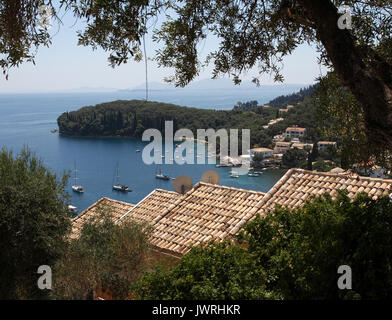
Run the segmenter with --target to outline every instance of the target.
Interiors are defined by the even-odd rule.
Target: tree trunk
[[[340,16],[334,4],[329,0],[297,0],[305,8],[307,17],[315,23],[315,28],[319,39],[325,48],[337,74],[338,74],[342,81],[351,91],[361,105],[363,110],[366,132],[370,143],[382,147],[392,150],[392,66],[383,60],[370,48],[372,57],[369,67],[365,63],[365,58],[357,48],[354,39],[348,30],[343,30],[339,29],[337,23]]]

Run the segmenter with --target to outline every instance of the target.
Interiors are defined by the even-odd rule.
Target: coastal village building
[[[264,157],[262,158],[268,158],[273,157],[274,151],[274,150],[267,148],[252,148],[254,149],[250,149],[250,155],[252,159],[255,154],[260,154]]]
[[[336,148],[337,144],[336,142],[328,141],[320,141],[316,144],[318,145],[318,149],[320,150],[324,150],[328,148],[329,147],[331,147]]]
[[[388,172],[388,170],[377,165],[374,161],[369,161],[371,162],[365,163],[355,164],[353,167],[355,172],[358,172],[360,175],[367,176],[374,178],[386,178],[390,172]]]
[[[352,200],[358,193],[365,192],[374,200],[383,195],[392,196],[392,180],[364,177],[345,172],[338,174],[317,172],[300,169],[290,169],[266,194],[259,192],[199,182],[189,191],[183,195],[170,191],[156,189],[135,205],[105,198],[102,199],[73,219],[73,233],[71,238],[77,238],[84,223],[99,214],[100,204],[113,209],[113,216],[117,224],[129,219],[140,222],[146,222],[154,227],[149,239],[157,251],[179,257],[187,252],[194,246],[211,241],[221,241],[225,239],[232,239],[244,225],[258,214],[262,216],[274,210],[276,205],[291,208],[303,205],[306,200],[313,196],[320,196],[326,193],[335,198],[339,190],[346,190]]]
[[[320,196],[326,192],[335,199],[339,190],[347,190],[349,198],[354,199],[356,195],[362,192],[368,193],[371,198],[375,200],[382,195],[390,196],[392,192],[392,180],[364,177],[349,173],[338,174],[321,172],[309,171],[301,169],[290,169],[274,186],[266,195],[263,199],[262,212],[268,212],[274,209],[277,204],[285,207],[292,208],[303,205],[306,199],[312,196]]]
[[[179,256],[189,251],[192,247],[202,243],[206,243],[212,240],[217,241],[230,238],[237,233],[239,229],[239,225],[253,217],[259,208],[258,205],[265,194],[261,192],[240,189],[204,183],[200,182],[193,187],[190,191],[185,194],[180,196],[176,201],[171,202],[165,211],[151,212],[157,217],[152,224],[154,230],[150,238],[151,244],[161,251],[175,256]],[[143,206],[150,201],[147,197],[138,204],[126,215],[125,219],[134,219],[135,211],[138,211],[139,205]]]
[[[283,108],[279,109],[279,112],[287,112],[291,109],[295,107],[293,105],[289,105],[285,108]]]
[[[275,143],[274,152],[276,154],[283,154],[288,150],[290,149],[291,143],[292,142],[288,142],[280,141]]]
[[[307,147],[311,149],[313,148],[313,144],[310,144],[297,142],[295,144],[294,142],[291,146],[291,149],[297,148],[298,149],[305,149],[305,147]]]
[[[290,127],[286,128],[285,132],[286,138],[301,138],[305,136],[306,132],[306,128],[304,128],[293,126],[295,127]]]
[[[279,134],[274,136],[272,140],[274,143],[279,142],[283,142],[285,139],[285,134],[283,133],[284,134]]]
[[[238,232],[240,226],[254,216],[259,209],[258,205],[264,197],[265,193],[211,184],[200,182],[184,195],[169,191],[157,189],[152,192],[136,205],[130,205],[130,209],[118,217],[115,223],[121,223],[130,219],[140,223],[149,223],[154,229],[150,236],[150,240],[153,246],[160,251],[175,256],[180,256],[190,250],[192,246],[211,241],[220,241],[224,239],[229,239]],[[104,201],[110,206],[105,197],[79,215],[86,219],[74,218],[73,223],[79,225],[73,229],[72,238],[78,237],[81,229],[80,221],[85,222],[87,217],[92,218],[99,213],[95,208]]]
[[[268,124],[263,126],[264,129],[266,129],[275,124],[279,122],[284,120],[284,118],[276,118],[278,119],[274,119],[270,120]]]
[[[150,224],[154,226],[156,221],[160,220],[164,215],[167,210],[179,199],[180,199],[182,195],[178,193],[171,191],[159,189],[155,189],[143,199],[139,203],[133,207],[119,218],[116,222],[126,221],[130,216],[135,221],[139,223],[146,223]]]

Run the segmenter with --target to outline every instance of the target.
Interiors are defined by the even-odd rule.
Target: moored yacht
[[[84,190],[83,186],[77,184],[78,177],[77,177],[76,160],[74,163],[74,184],[72,186],[72,190],[75,192],[79,193],[83,193],[84,191]]]
[[[159,171],[160,172],[156,173],[155,177],[158,179],[165,180],[170,180],[171,178],[168,174],[164,173],[162,173],[161,166],[159,166]]]
[[[116,184],[112,186],[113,190],[117,191],[126,192],[130,192],[133,190],[129,189],[129,187],[128,186],[120,184]]]
[[[119,174],[119,163],[117,163],[116,174],[116,179],[115,183],[112,187],[113,190],[123,192],[132,192],[132,191],[128,186],[124,185],[119,182],[120,177]]]

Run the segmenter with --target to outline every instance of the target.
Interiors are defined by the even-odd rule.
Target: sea
[[[124,91],[84,93],[79,92],[61,93],[7,94],[0,94],[0,147],[18,153],[25,146],[41,158],[46,166],[59,175],[70,174],[69,184],[67,190],[71,196],[70,203],[78,208],[79,213],[103,197],[107,197],[136,204],[156,188],[173,190],[173,180],[159,180],[155,178],[158,166],[145,164],[142,160],[142,152],[135,152],[142,149],[147,143],[136,139],[118,138],[94,138],[66,137],[50,131],[57,128],[57,117],[64,112],[80,109],[80,107],[118,100],[144,99],[145,92],[136,90],[134,91]],[[171,103],[185,106],[212,109],[230,109],[239,101],[256,100],[260,103],[266,103],[278,95],[291,93],[296,90],[291,87],[285,91],[242,91],[238,93],[215,90],[199,92],[157,90],[149,92],[149,100]],[[172,177],[183,175],[189,176],[195,185],[206,170],[214,170],[218,172],[221,185],[266,192],[280,179],[285,172],[281,170],[268,170],[258,177],[241,176],[237,178],[230,178],[230,168],[216,168],[214,164],[161,165],[161,170]],[[118,163],[120,183],[128,185],[133,191],[126,194],[112,190]],[[81,194],[72,191],[75,162],[77,170],[78,182],[86,191]]]

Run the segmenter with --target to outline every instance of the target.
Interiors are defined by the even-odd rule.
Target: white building
[[[286,128],[286,129],[285,133],[287,138],[300,138],[305,136],[306,132],[306,128],[296,127],[296,126],[294,127],[290,127]]]
[[[329,147],[331,147],[336,148],[337,144],[336,142],[328,141],[320,141],[316,144],[318,145],[318,149],[320,150],[324,150],[328,148]]]
[[[290,149],[291,143],[292,142],[276,142],[274,149],[274,153],[277,154],[283,154],[288,150]]]
[[[274,151],[272,149],[264,148],[252,148],[254,149],[250,149],[250,155],[252,159],[256,154],[260,154],[262,155],[264,159],[273,157]]]
[[[291,145],[291,149],[297,148],[298,149],[302,149],[302,150],[306,148],[312,149],[313,148],[313,144],[305,143],[296,142]]]

